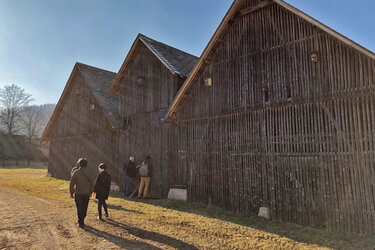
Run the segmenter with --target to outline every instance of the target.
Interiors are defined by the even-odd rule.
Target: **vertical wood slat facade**
[[[234,212],[253,215],[257,213],[260,206],[269,206],[272,219],[310,226],[350,232],[374,234],[375,213],[374,204],[375,115],[373,108],[375,101],[375,61],[277,4],[272,4],[260,10],[243,16],[237,16],[213,54],[210,61],[197,76],[176,116],[174,148],[175,171],[179,177],[178,182],[187,184],[189,200],[214,204]],[[243,8],[255,6],[262,1],[248,0]],[[212,77],[213,86],[209,88],[204,86],[205,77]],[[313,52],[317,53],[320,62],[315,63],[310,60]]]
[[[171,160],[170,125],[164,122],[164,117],[169,106],[183,82],[183,77],[173,75],[157,57],[144,45],[140,44],[137,49],[132,62],[123,74],[122,81],[119,92],[121,117],[124,123],[124,129],[121,133],[120,140],[120,154],[124,163],[129,156],[135,156],[137,162],[141,163],[147,155],[151,155],[151,161],[153,165],[153,174],[150,189],[150,196],[154,198],[166,198],[171,185]],[[138,77],[142,77],[147,80],[145,86],[141,86],[138,82]]]
[[[71,77],[67,84],[66,90],[60,100],[42,139],[49,142],[49,158],[48,171],[54,177],[69,180],[72,167],[74,166],[78,158],[83,157],[88,160],[88,168],[93,178],[98,174],[98,165],[103,162],[108,166],[108,171],[112,176],[113,181],[120,183],[122,174],[118,167],[118,156],[119,134],[112,126],[108,120],[104,110],[93,93],[81,72],[78,68],[89,69],[93,70],[97,73],[98,69],[86,65],[78,64],[74,67]],[[106,72],[99,69],[99,75],[110,74],[114,77],[114,73]],[[90,109],[90,105],[94,105],[94,109]],[[105,86],[101,86],[104,90],[105,92]]]

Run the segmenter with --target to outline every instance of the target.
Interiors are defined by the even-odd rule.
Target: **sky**
[[[197,56],[199,57],[231,5],[233,0],[48,0],[0,0],[0,86],[15,84],[23,88],[34,97],[34,104],[57,103],[76,61],[115,72],[119,69],[138,33],[142,34]],[[285,0],[290,4],[294,6],[370,50],[375,52],[375,19],[373,15],[375,8],[375,0],[362,0],[358,1],[348,0]]]

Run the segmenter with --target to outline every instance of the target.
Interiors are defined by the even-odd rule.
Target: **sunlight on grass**
[[[375,247],[375,237],[348,236],[337,233],[328,233],[324,231],[286,223],[275,223],[258,218],[233,215],[221,209],[211,208],[198,204],[167,200],[140,200],[134,199],[130,200],[122,199],[120,193],[112,193],[109,201],[111,217],[119,221],[124,221],[129,226],[155,232],[172,237],[201,248],[215,248],[218,244],[224,248],[270,248],[297,249],[336,248],[349,248],[354,249]],[[0,186],[9,188],[41,198],[59,201],[55,206],[64,207],[73,207],[75,203],[69,198],[68,181],[59,180],[54,178],[46,177],[46,170],[40,169],[0,169]],[[89,213],[96,214],[96,203],[90,202]]]

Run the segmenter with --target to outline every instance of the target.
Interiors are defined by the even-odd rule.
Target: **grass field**
[[[173,248],[187,248],[191,247],[212,249],[212,248],[235,249],[310,249],[323,248],[346,249],[373,249],[375,245],[375,237],[351,236],[339,233],[328,233],[328,232],[286,223],[275,223],[260,218],[239,216],[233,215],[220,209],[212,208],[196,204],[167,200],[130,200],[122,199],[120,193],[113,193],[109,200],[111,217],[117,220],[108,223],[121,228],[139,237],[146,234],[147,243],[160,241],[160,237],[164,237],[162,241]],[[44,176],[47,171],[36,164],[37,169],[10,167],[0,169],[0,187],[19,191],[35,197],[57,201],[53,206],[72,208],[73,204],[68,195],[68,182]],[[95,214],[95,203],[91,202],[89,213]],[[121,236],[120,231],[113,233]]]

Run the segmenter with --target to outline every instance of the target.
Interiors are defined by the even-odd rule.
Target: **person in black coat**
[[[98,219],[102,221],[102,207],[104,208],[105,216],[108,217],[108,209],[105,200],[108,199],[111,183],[111,177],[106,170],[107,168],[105,164],[102,162],[99,166],[99,173],[97,176],[94,187],[94,192],[96,195],[96,199],[98,199],[98,215],[99,213]]]
[[[129,197],[130,194],[132,189],[135,188],[135,184],[137,181],[136,182],[137,172],[135,158],[134,156],[131,156],[129,160],[126,164],[125,163],[123,168],[124,172],[124,197]]]

